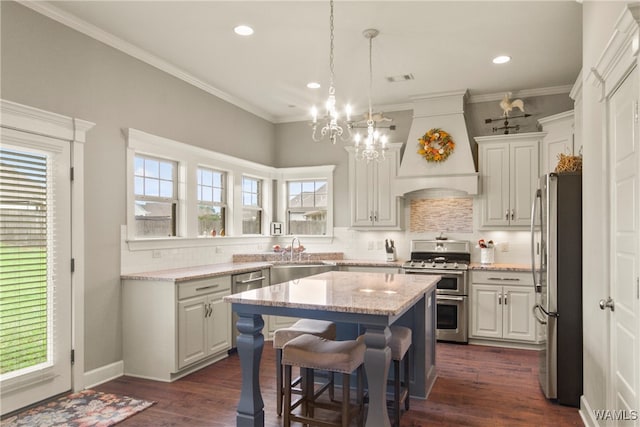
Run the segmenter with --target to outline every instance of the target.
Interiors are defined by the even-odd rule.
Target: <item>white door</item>
[[[639,227],[640,205],[638,126],[638,71],[634,70],[625,80],[609,100],[609,107],[611,194],[610,215],[612,228],[610,236],[611,260],[610,293],[614,306],[611,312],[610,334],[611,340],[610,387],[609,398],[612,409],[624,412],[616,417],[623,420],[615,425],[639,426],[640,396],[639,372],[640,366],[640,338],[639,333],[640,325],[639,252],[640,238]]]
[[[2,128],[0,152],[0,292],[0,384],[3,415],[7,413],[71,389],[71,295],[70,142]]]

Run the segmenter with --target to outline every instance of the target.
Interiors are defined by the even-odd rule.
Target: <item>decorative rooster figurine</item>
[[[500,103],[500,107],[502,108],[504,117],[508,117],[509,113],[511,112],[513,108],[517,108],[524,112],[524,104],[521,99],[517,99],[510,101],[509,99],[513,92],[506,92],[504,97]]]

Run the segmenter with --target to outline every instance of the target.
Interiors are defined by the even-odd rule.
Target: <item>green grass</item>
[[[0,375],[45,362],[47,358],[47,258],[46,249],[42,247],[18,247],[4,244],[0,246]]]

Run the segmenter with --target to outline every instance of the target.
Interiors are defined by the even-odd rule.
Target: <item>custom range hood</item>
[[[438,189],[462,191],[470,195],[478,194],[478,175],[473,153],[477,152],[468,135],[464,114],[465,99],[468,91],[459,91],[418,96],[412,98],[413,104],[413,121],[409,131],[407,142],[394,185],[394,192],[397,197],[415,191],[427,189]],[[449,133],[455,144],[454,150],[444,162],[428,162],[418,152],[418,139],[432,128],[439,128]]]

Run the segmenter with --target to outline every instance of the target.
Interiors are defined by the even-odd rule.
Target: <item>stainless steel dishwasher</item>
[[[233,294],[259,288],[269,285],[269,269],[267,268],[244,273],[232,275],[231,292]],[[236,348],[237,333],[236,324],[239,316],[233,311],[231,330],[232,338],[232,348]]]

